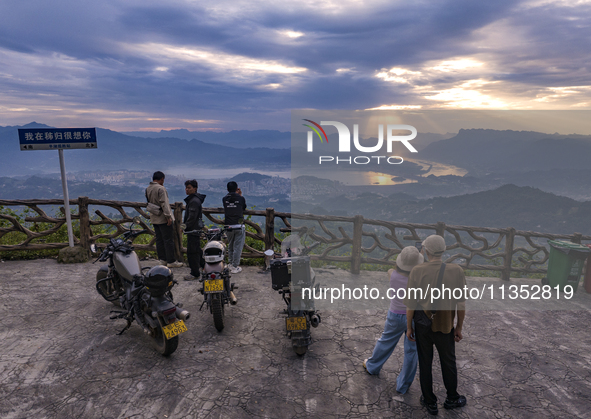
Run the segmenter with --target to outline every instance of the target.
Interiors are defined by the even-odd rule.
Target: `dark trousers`
[[[204,266],[203,252],[202,251],[200,241],[200,237],[195,235],[187,235],[187,257],[190,269],[191,269],[191,276],[199,277],[200,268]]]
[[[173,226],[165,224],[154,224],[154,229],[156,237],[156,246],[158,258],[160,260],[164,260],[168,263],[171,263],[175,262],[175,249],[173,237]]]
[[[419,367],[419,375],[421,388],[423,396],[427,404],[432,404],[438,402],[433,390],[432,365],[434,352],[433,351],[434,344],[439,355],[442,374],[445,387],[447,391],[447,398],[451,400],[456,400],[459,396],[457,389],[457,372],[455,352],[454,329],[448,334],[440,332],[433,332],[430,327],[426,327],[415,323],[415,332],[417,347]]]

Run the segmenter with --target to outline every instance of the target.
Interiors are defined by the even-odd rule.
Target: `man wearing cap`
[[[439,354],[444,384],[448,394],[443,406],[448,409],[466,406],[466,398],[457,392],[457,370],[455,352],[455,343],[462,340],[462,330],[465,314],[465,304],[464,293],[458,298],[454,298],[453,290],[458,288],[463,291],[466,284],[463,268],[456,264],[442,264],[442,256],[447,247],[442,236],[431,235],[422,242],[422,252],[428,261],[413,268],[409,276],[407,292],[404,302],[407,308],[407,338],[412,341],[416,339],[419,367],[420,371],[419,375],[422,394],[420,401],[430,414],[434,415],[438,413],[437,400],[432,388],[433,344]],[[430,305],[433,288],[451,289],[451,293],[442,293],[442,297]],[[410,289],[421,289],[424,293],[422,297],[412,295]],[[440,269],[444,269],[440,287],[438,286]],[[457,310],[457,322],[454,328],[454,321]]]
[[[390,276],[390,287],[388,294],[391,298],[390,307],[383,332],[374,349],[371,358],[365,360],[363,364],[368,374],[377,375],[394,350],[401,336],[406,333],[407,325],[406,307],[402,300],[398,299],[399,289],[406,290],[409,274],[413,267],[422,263],[424,259],[416,247],[410,246],[402,249],[396,260],[396,265]],[[417,366],[417,354],[416,343],[405,336],[404,345],[404,358],[402,368],[398,376],[396,390],[400,393],[405,394],[415,378]]]
[[[223,203],[225,216],[224,223],[229,229],[227,233],[228,241],[228,259],[230,272],[235,275],[243,270],[239,267],[241,256],[245,241],[245,234],[244,217],[243,212],[246,208],[246,202],[240,189],[235,181],[231,181],[227,183],[228,194],[222,199]]]

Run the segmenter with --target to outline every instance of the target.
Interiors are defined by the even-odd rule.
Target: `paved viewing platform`
[[[312,331],[313,343],[304,357],[295,354],[285,333],[282,297],[271,288],[271,274],[260,274],[260,267],[247,267],[231,279],[238,284],[238,305],[226,308],[226,329],[217,333],[210,312],[198,310],[203,298],[197,291],[200,284],[181,280],[189,268],[174,269],[179,284],[172,290],[175,298],[193,315],[187,322],[188,332],[181,335],[177,352],[165,358],[151,348],[151,340],[135,323],[123,335],[118,336],[126,321],[108,319],[114,306],[100,298],[94,286],[98,263],[62,265],[51,259],[27,261],[7,261],[0,264],[0,417],[5,419],[24,418],[308,418],[423,418],[429,416],[419,402],[420,390],[418,374],[407,395],[396,393],[396,379],[403,357],[402,340],[378,376],[369,376],[361,365],[364,358],[368,358],[383,329],[387,310],[380,308],[327,310],[321,307],[322,323]],[[579,288],[575,304],[550,311],[541,303],[536,310],[525,310],[519,306],[468,310],[461,343],[456,344],[460,394],[467,395],[468,406],[448,412],[442,407],[445,395],[437,356],[434,362],[435,392],[439,399],[439,418],[591,418],[591,296]],[[361,278],[388,286],[385,272],[363,272],[358,277],[340,270],[317,270],[320,278],[324,273],[352,283]],[[539,280],[511,280],[510,284],[540,284]],[[481,278],[468,278],[468,284],[485,284]],[[144,267],[154,265],[154,261],[141,262]]]

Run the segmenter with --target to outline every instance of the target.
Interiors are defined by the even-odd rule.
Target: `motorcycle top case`
[[[312,283],[310,271],[310,256],[302,256],[298,257],[295,257],[276,259],[271,260],[272,289],[278,290],[291,285],[301,287],[307,287],[312,286]]]

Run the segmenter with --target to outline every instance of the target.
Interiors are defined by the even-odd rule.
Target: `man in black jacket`
[[[186,231],[200,230],[203,226],[202,215],[202,204],[206,196],[201,194],[197,193],[198,184],[196,180],[187,180],[185,183],[185,189],[187,196],[185,199],[186,204],[186,208],[183,222],[185,226]],[[200,244],[200,237],[196,234],[189,234],[187,237],[187,259],[191,270],[190,274],[184,277],[185,280],[195,280],[199,278],[200,274],[200,267],[203,267],[204,263],[202,255],[202,250]]]
[[[245,232],[243,211],[246,209],[246,202],[236,182],[232,181],[227,184],[228,194],[222,199],[224,208],[225,216],[224,224],[232,229],[227,232],[228,242],[228,256],[230,272],[234,274],[241,272],[242,268],[239,267],[241,255],[245,241]]]

